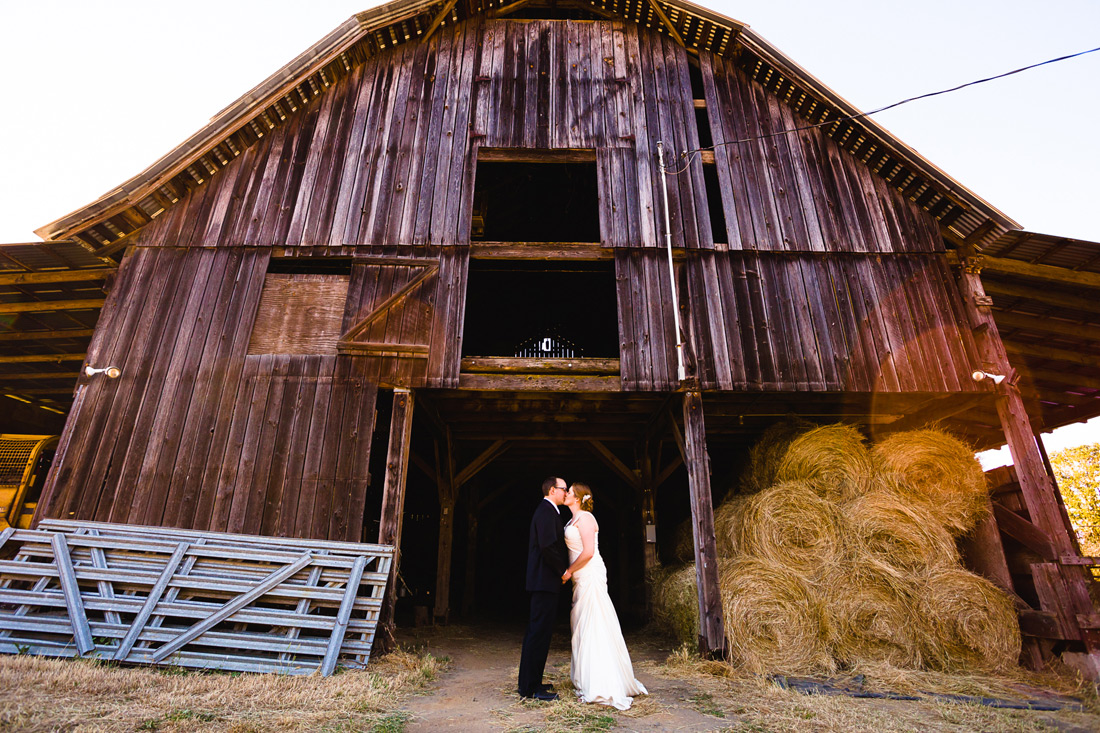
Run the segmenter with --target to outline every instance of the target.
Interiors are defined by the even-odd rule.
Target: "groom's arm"
[[[549,512],[543,511],[539,515],[535,523],[536,537],[541,557],[554,568],[564,568],[565,560],[561,548],[561,533],[560,520],[556,515]]]

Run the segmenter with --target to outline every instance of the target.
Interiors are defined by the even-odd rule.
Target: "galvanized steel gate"
[[[90,522],[44,520],[36,530],[5,529],[0,534],[0,618],[0,652],[66,657],[89,656],[118,661],[237,671],[329,675],[339,666],[363,666],[368,661],[394,551],[390,546],[240,535]]]

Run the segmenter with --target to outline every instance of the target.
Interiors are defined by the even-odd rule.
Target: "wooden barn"
[[[1066,518],[1038,432],[1100,415],[1100,245],[1030,233],[887,133],[741,23],[680,0],[399,0],[350,18],[141,174],[100,199],[38,230],[45,242],[2,247],[0,312],[15,315],[4,332],[0,379],[23,406],[3,432],[64,430],[37,516],[400,546],[399,572],[389,586],[410,618],[523,618],[522,547],[541,478],[552,473],[595,486],[614,599],[626,619],[644,620],[646,574],[676,525],[690,518],[694,531],[704,652],[722,650],[712,508],[733,486],[759,433],[784,416],[857,424],[871,440],[936,420],[980,448],[1010,445],[1016,472],[999,476],[995,515],[967,553],[972,564],[1018,597],[1029,664],[1059,654],[1088,670],[1100,649],[1100,618],[1089,597],[1091,577]]]

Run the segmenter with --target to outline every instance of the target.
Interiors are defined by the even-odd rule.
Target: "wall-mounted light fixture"
[[[1008,376],[986,372],[982,370],[976,370],[971,373],[972,379],[976,382],[980,382],[987,379],[991,380],[994,384],[998,385],[1008,379]]]
[[[94,368],[90,366],[86,366],[84,372],[89,378],[98,374],[105,374],[108,378],[113,379],[119,378],[121,374],[121,370],[115,366],[111,366],[104,368]]]

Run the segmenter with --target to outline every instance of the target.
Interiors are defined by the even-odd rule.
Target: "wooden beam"
[[[998,503],[993,503],[993,511],[999,530],[1008,536],[1018,541],[1026,547],[1047,561],[1054,561],[1059,558],[1059,554],[1047,533],[1023,517]]]
[[[395,550],[377,627],[376,643],[381,642],[383,651],[394,649],[394,613],[399,563],[405,493],[414,403],[414,395],[408,389],[396,388],[394,394],[381,509],[378,544],[391,545]]]
[[[470,244],[470,255],[472,259],[494,260],[498,259],[509,260],[538,260],[609,261],[614,259],[614,248],[604,248],[598,243],[487,242],[475,242]]]
[[[1002,283],[994,280],[983,281],[984,291],[994,295],[1032,299],[1047,305],[1084,311],[1091,313],[1100,313],[1100,299],[1065,294],[1053,292],[1049,289]]]
[[[660,19],[672,38],[680,45],[686,48],[686,44],[680,34],[662,8],[657,0],[648,0],[649,4]]]
[[[349,342],[339,341],[337,345],[337,353],[343,355],[357,355],[381,357],[387,356],[413,358],[428,358],[430,346],[420,344],[383,343],[365,342]]]
[[[450,583],[454,537],[454,513],[457,497],[457,491],[454,479],[453,445],[449,432],[444,439],[434,441],[437,491],[440,507],[435,594],[435,605],[433,616],[436,622],[445,624],[449,621],[450,607]]]
[[[689,488],[697,579],[700,633],[699,652],[707,658],[726,658],[728,653],[724,630],[723,613],[718,581],[717,555],[710,481],[710,466],[707,448],[701,394],[695,390],[683,393],[683,411],[686,463],[688,470]]]
[[[1015,588],[1010,574],[997,523],[994,517],[992,503],[987,496],[985,500],[989,511],[969,534],[959,539],[958,543],[968,568],[977,572],[996,584],[1007,593],[1015,595]]]
[[[524,7],[532,2],[532,0],[516,0],[518,1],[504,5],[494,9],[487,10],[487,17],[492,18],[499,18],[511,13]]]
[[[409,454],[410,462],[415,465],[430,479],[434,482],[436,482],[438,477],[431,465],[414,451],[410,449]]]
[[[5,356],[0,356],[0,364],[33,363],[59,363],[65,361],[83,361],[86,355],[83,353],[63,353],[61,354],[48,354]]]
[[[478,456],[474,459],[454,477],[454,488],[459,488],[473,478],[477,473],[507,450],[510,445],[509,441],[501,439],[497,440]]]
[[[97,269],[73,270],[56,270],[13,273],[0,273],[0,286],[24,285],[50,283],[81,282],[103,280],[117,272],[113,268],[99,268]]]
[[[681,459],[686,463],[688,462],[688,457],[686,443],[684,436],[676,419],[670,408],[668,414],[668,420],[673,437],[679,451]]]
[[[628,485],[633,489],[639,488],[639,478],[637,474],[626,466],[618,457],[599,440],[592,439],[587,442],[592,451]]]
[[[563,392],[621,392],[621,381],[619,376],[530,375],[516,375],[460,374],[458,389],[489,391],[540,391]]]
[[[434,32],[444,21],[457,3],[457,0],[449,0],[440,12],[432,21],[423,35],[422,39],[427,40]]]
[[[461,371],[471,373],[535,373],[558,374],[591,374],[618,375],[620,370],[620,360],[601,358],[554,358],[468,357],[461,360]]]
[[[982,255],[978,263],[982,270],[990,270],[1009,274],[1018,275],[1059,283],[1100,289],[1100,273],[1087,272],[1074,270],[1062,267],[1032,263],[1014,259]]]
[[[673,457],[673,460],[658,474],[654,480],[654,489],[659,488],[683,463],[682,456],[677,455]]]
[[[1100,389],[1100,378],[1088,376],[1072,372],[1037,369],[1027,369],[1024,375],[1029,375],[1033,381],[1052,382],[1071,388],[1081,388]],[[1011,344],[1006,344],[1006,350],[1012,351]]]
[[[79,372],[72,373],[64,372],[32,372],[28,373],[12,373],[0,374],[0,381],[12,381],[42,379],[63,379],[76,381],[81,375]]]
[[[1076,323],[1044,317],[1026,315],[1010,312],[996,312],[994,317],[998,326],[1002,331],[1008,328],[1021,329],[1040,334],[1053,334],[1071,337],[1076,340],[1084,340],[1100,341],[1100,326],[1087,323]]]
[[[1007,352],[1024,356],[1066,362],[1094,368],[1100,360],[1100,356],[1084,352],[1045,346],[1039,346],[1009,341],[1004,343],[1004,347]]]
[[[371,323],[386,313],[393,306],[402,300],[416,287],[424,283],[430,276],[438,271],[438,260],[425,260],[418,265],[425,267],[424,271],[404,285],[371,311],[367,316],[359,321],[346,333],[340,338],[338,345],[350,344],[369,327]]]
[[[990,401],[990,395],[984,392],[965,394],[954,394],[936,399],[914,412],[904,416],[884,426],[884,431],[895,432],[916,429],[922,427],[931,422],[947,419],[966,411],[983,401]]]
[[[69,310],[86,310],[102,308],[106,298],[90,299],[66,300],[21,302],[15,303],[0,303],[0,314],[13,313],[46,312]]]
[[[68,330],[28,331],[13,331],[0,334],[0,342],[33,341],[61,339],[75,339],[90,338],[94,333],[94,329],[73,329]]]
[[[546,149],[518,148],[493,148],[485,147],[478,149],[477,157],[479,162],[553,163],[595,163],[597,159],[595,148],[568,148]]]

